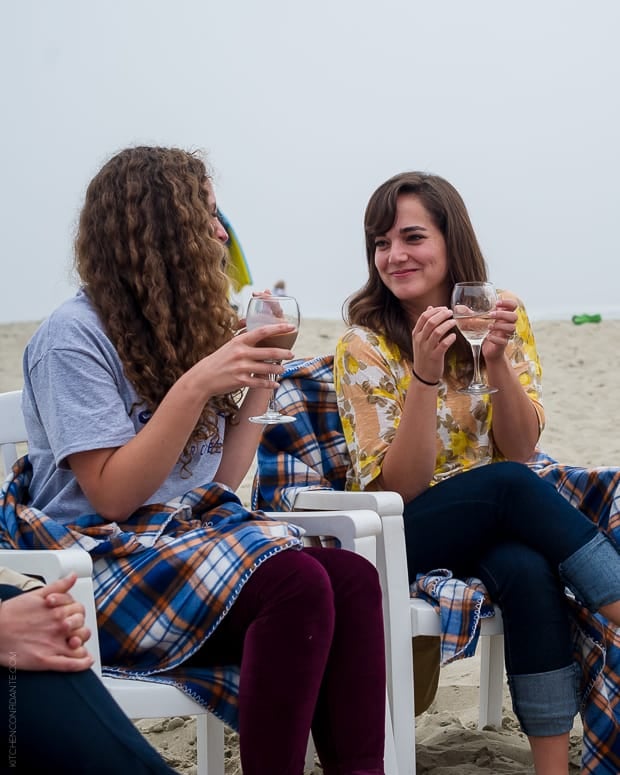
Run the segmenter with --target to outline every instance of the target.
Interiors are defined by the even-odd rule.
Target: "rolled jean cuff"
[[[571,555],[559,565],[560,576],[579,601],[585,604],[587,608],[594,612],[599,610],[603,606],[620,599],[620,563],[617,549],[603,533],[598,533],[595,537]]]
[[[577,664],[573,663],[566,667],[544,673],[515,675],[508,675],[508,681],[515,713],[525,734],[532,737],[543,737],[564,734],[570,731],[579,708],[580,680],[580,670]]]

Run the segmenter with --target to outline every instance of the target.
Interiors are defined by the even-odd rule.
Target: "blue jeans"
[[[506,666],[515,712],[527,735],[558,735],[569,730],[578,707],[578,688],[575,680],[569,612],[564,591],[565,584],[592,610],[620,597],[620,559],[614,547],[585,515],[570,505],[553,487],[522,464],[504,462],[473,469],[433,486],[405,506],[405,534],[410,582],[420,573],[443,567],[451,569],[457,576],[476,576],[483,581],[493,601],[501,608],[504,622]]]

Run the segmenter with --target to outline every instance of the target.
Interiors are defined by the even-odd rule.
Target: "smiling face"
[[[382,282],[400,301],[410,317],[415,318],[429,306],[449,305],[450,285],[446,244],[442,233],[417,195],[406,193],[397,198],[395,220],[389,230],[375,238],[374,263]]]

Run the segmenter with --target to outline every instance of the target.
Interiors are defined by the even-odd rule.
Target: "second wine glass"
[[[288,323],[295,326],[295,330],[287,333],[270,336],[260,340],[257,344],[261,347],[277,347],[290,349],[296,341],[300,319],[299,308],[295,298],[288,296],[265,296],[251,297],[246,314],[246,330],[253,330],[262,326],[279,323]],[[296,421],[294,417],[283,414],[278,411],[275,400],[275,388],[271,394],[267,410],[264,414],[250,417],[251,422],[262,424],[270,424]],[[271,379],[276,380],[276,374],[270,374]]]
[[[487,282],[462,282],[455,284],[452,292],[451,305],[454,318],[461,333],[469,343],[472,349],[474,368],[472,380],[466,388],[462,388],[457,392],[479,395],[497,392],[497,388],[493,388],[483,381],[480,369],[480,354],[482,344],[495,320],[488,314],[495,309],[497,302],[497,296],[494,284]]]

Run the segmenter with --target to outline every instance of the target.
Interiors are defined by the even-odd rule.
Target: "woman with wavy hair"
[[[540,364],[525,307],[515,295],[502,290],[482,349],[486,379],[497,392],[477,396],[459,391],[468,385],[472,371],[471,349],[457,329],[449,301],[455,282],[487,281],[487,268],[463,200],[452,184],[437,175],[404,171],[381,184],[369,199],[364,218],[368,278],[364,286],[349,298],[345,318],[349,326],[337,344],[334,373],[338,404],[351,461],[347,477],[348,490],[385,489],[399,492],[405,501],[404,524],[410,582],[437,569],[449,569],[456,577],[480,579],[503,615],[506,669],[515,712],[530,743],[537,775],[567,775],[569,733],[581,704],[580,671],[574,656],[570,605],[564,589],[567,585],[584,607],[607,618],[609,643],[618,646],[617,627],[620,623],[620,558],[616,547],[597,526],[525,463],[534,455],[544,421],[540,384]],[[590,503],[583,497],[583,510],[600,503],[597,488],[612,494],[620,479],[619,469],[583,478],[592,489]],[[616,771],[619,760],[616,744],[600,736],[595,744],[602,759]]]
[[[262,338],[291,330],[286,323],[243,332],[228,299],[226,232],[220,221],[210,178],[200,155],[173,148],[137,147],[119,152],[103,166],[88,187],[76,237],[76,265],[82,288],[47,319],[29,341],[24,356],[24,409],[29,441],[29,463],[21,473],[26,503],[17,506],[17,527],[9,537],[14,545],[81,545],[92,554],[102,660],[113,673],[176,682],[240,732],[241,761],[245,775],[301,775],[310,729],[325,773],[383,774],[385,676],[380,587],[374,567],[355,553],[304,547],[297,528],[245,509],[234,494],[252,462],[261,430],[247,418],[264,410],[274,384],[267,375],[282,368],[273,364],[293,356],[287,349],[258,346]]]

